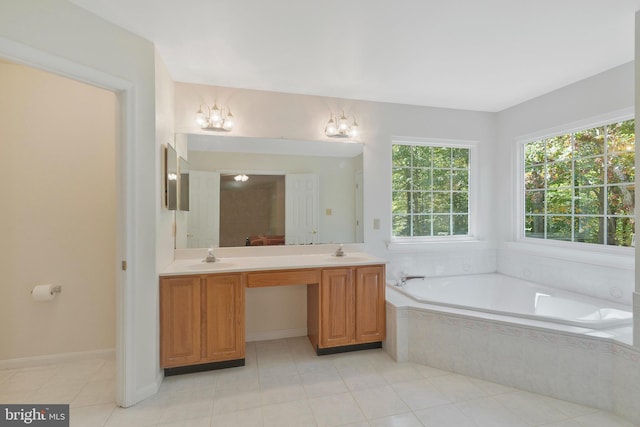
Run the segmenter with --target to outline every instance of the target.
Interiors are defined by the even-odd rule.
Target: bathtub
[[[388,285],[418,302],[537,320],[593,329],[603,329],[632,324],[633,318],[631,307],[541,285],[504,275],[494,273],[484,274],[438,277],[410,280],[403,286],[399,287],[392,283]]]

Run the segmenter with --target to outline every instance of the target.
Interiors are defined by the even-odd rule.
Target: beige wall
[[[3,164],[3,181],[0,186],[0,236],[0,337],[0,360],[64,353],[115,348],[115,261],[116,221],[115,181],[115,95],[111,92],[20,65],[0,63],[0,136]],[[62,286],[63,292],[50,302],[35,302],[29,297],[33,285],[46,283]]]
[[[307,285],[284,286],[261,288],[246,288],[246,338],[248,342],[281,338],[303,336],[307,335]]]

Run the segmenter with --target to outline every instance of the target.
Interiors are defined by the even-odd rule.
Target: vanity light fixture
[[[227,132],[232,130],[235,123],[235,119],[228,107],[227,110],[227,115],[223,117],[223,108],[218,107],[216,102],[212,108],[205,104],[201,104],[198,111],[196,113],[196,121],[202,130],[207,130]]]
[[[356,138],[359,134],[359,126],[354,115],[352,125],[349,125],[347,115],[346,117],[343,111],[340,116],[335,115],[331,114],[330,118],[325,127],[325,134],[330,137],[341,138]]]
[[[244,182],[248,181],[249,177],[245,174],[241,174],[234,176],[234,180],[237,182]]]

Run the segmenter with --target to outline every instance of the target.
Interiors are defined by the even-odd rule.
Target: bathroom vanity
[[[160,276],[160,362],[167,375],[200,370],[244,365],[245,349],[245,288],[307,285],[307,327],[309,340],[318,355],[369,348],[380,347],[385,337],[385,260],[363,253],[351,253],[343,257],[318,254],[223,258],[211,263],[202,262],[202,258],[177,260]]]

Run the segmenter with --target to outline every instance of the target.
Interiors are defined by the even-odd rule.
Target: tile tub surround
[[[564,253],[547,247],[547,253],[540,253],[541,248],[536,248],[538,252],[533,252],[522,249],[523,245],[511,244],[508,249],[498,250],[497,269],[499,273],[525,280],[622,304],[630,306],[633,304],[632,297],[635,286],[635,271],[633,259],[628,256],[613,256],[609,253],[606,257],[591,254],[595,259],[577,261],[563,257]],[[600,258],[605,258],[609,263],[599,263]],[[614,259],[618,264],[612,265]]]
[[[64,388],[70,391],[65,396],[59,395],[60,403],[71,402],[71,427],[178,427],[265,427],[344,426],[377,427],[400,426],[474,427],[481,426],[511,427],[539,425],[550,427],[584,427],[588,426],[633,427],[631,423],[609,412],[503,386],[490,382],[413,363],[397,363],[381,349],[319,357],[314,354],[306,337],[251,343],[247,349],[247,366],[240,368],[184,375],[165,378],[157,395],[126,409],[116,407],[113,401],[113,389],[109,383],[115,372],[113,361],[91,360],[67,364],[0,370],[0,401],[28,398],[30,402],[49,401],[54,391]],[[56,373],[72,374],[73,378],[63,378]]]
[[[395,360],[421,364],[479,378],[512,387],[614,412],[631,420],[640,420],[640,351],[629,345],[596,334],[590,335],[579,332],[580,328],[561,328],[555,331],[548,326],[508,322],[504,319],[482,317],[461,310],[443,311],[434,306],[411,306],[405,296],[387,288],[387,339],[384,348]]]

